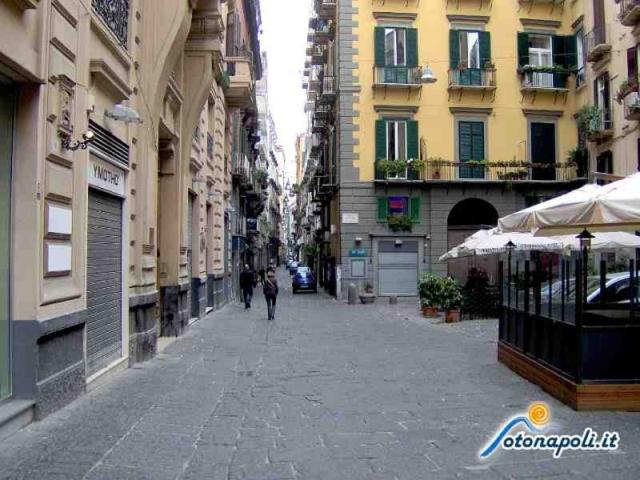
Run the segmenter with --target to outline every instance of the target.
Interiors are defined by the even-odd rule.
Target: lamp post
[[[582,254],[583,294],[582,301],[586,303],[587,289],[588,263],[588,258],[592,240],[594,237],[586,228],[576,237],[579,241]],[[605,292],[600,292],[603,294]]]
[[[510,308],[511,304],[511,286],[512,264],[511,266],[512,260],[512,254],[516,246],[510,239],[505,245],[508,254],[507,283],[507,304]]]

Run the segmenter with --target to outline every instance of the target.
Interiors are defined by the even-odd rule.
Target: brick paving
[[[275,322],[266,321],[266,306],[261,294],[256,295],[253,308],[248,312],[235,303],[194,324],[188,332],[151,361],[118,374],[109,383],[89,393],[62,410],[0,442],[0,479],[175,480],[186,479],[263,480],[306,479],[375,480],[551,478],[640,479],[640,415],[631,413],[575,413],[496,362],[496,321],[474,321],[453,325],[439,324],[420,318],[413,303],[348,306],[322,294],[292,294],[286,273],[279,273],[283,287]],[[525,410],[530,402],[538,400],[548,401],[560,433],[580,433],[586,427],[621,432],[621,448],[615,453],[568,452],[558,461],[545,452],[501,452],[489,462],[479,462],[476,454],[506,417]]]

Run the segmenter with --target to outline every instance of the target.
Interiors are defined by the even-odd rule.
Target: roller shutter
[[[397,246],[395,242],[385,241],[379,242],[378,264],[379,296],[413,296],[417,295],[418,266],[418,241],[404,241],[401,246]]]
[[[87,321],[86,326],[87,376],[90,376],[122,357],[122,201],[118,198],[95,190],[89,189],[88,218],[87,271]]]

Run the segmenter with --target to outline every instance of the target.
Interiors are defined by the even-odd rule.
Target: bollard
[[[354,283],[350,283],[348,287],[348,304],[351,305],[355,305],[357,300],[357,288],[355,284]]]
[[[392,305],[396,305],[398,302],[398,297],[396,296],[393,296],[389,297],[389,304]]]

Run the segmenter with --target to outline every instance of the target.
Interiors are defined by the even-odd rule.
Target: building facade
[[[156,353],[158,336],[180,336],[192,321],[224,303],[231,295],[233,274],[231,225],[234,221],[232,172],[234,156],[243,140],[232,130],[253,100],[256,79],[260,77],[258,2],[251,0],[167,0],[159,10],[154,0],[43,0],[0,3],[0,238],[0,429],[13,428],[54,411],[130,364],[148,359]]]
[[[585,14],[581,2],[550,2],[546,1],[496,2],[465,0],[451,2],[318,0],[310,25],[307,69],[311,119],[309,133],[313,135],[308,151],[314,166],[306,174],[319,224],[320,255],[336,258],[339,293],[349,284],[372,284],[378,296],[416,296],[419,274],[429,271],[466,281],[467,262],[441,264],[439,257],[479,228],[495,226],[499,217],[585,183],[589,169],[577,152],[579,144],[577,113],[584,101],[584,64],[580,65],[579,25]],[[478,265],[494,276],[496,267],[488,263]]]

